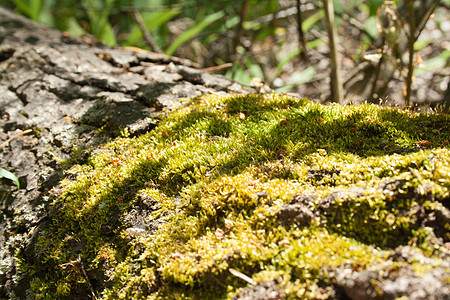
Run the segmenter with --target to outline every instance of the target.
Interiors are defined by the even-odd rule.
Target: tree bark
[[[0,144],[9,140],[0,150],[0,167],[13,172],[19,179],[21,187],[18,191],[15,184],[4,178],[0,180],[0,299],[25,298],[30,279],[23,275],[19,281],[13,280],[17,273],[17,263],[13,256],[18,249],[23,249],[25,256],[32,258],[33,243],[39,229],[45,225],[53,209],[48,205],[58,196],[58,184],[64,175],[64,161],[81,162],[86,160],[89,152],[125,131],[132,136],[152,130],[158,121],[158,112],[177,108],[182,105],[179,99],[213,92],[225,95],[229,92],[248,93],[253,91],[219,75],[212,75],[193,68],[194,62],[135,49],[109,48],[89,36],[75,38],[26,19],[0,7]]]

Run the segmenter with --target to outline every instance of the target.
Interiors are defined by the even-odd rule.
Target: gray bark
[[[221,76],[211,75],[193,68],[192,62],[143,51],[132,51],[104,46],[91,37],[75,38],[26,19],[0,7],[0,144],[19,133],[31,129],[28,133],[13,139],[0,149],[0,167],[15,173],[21,184],[20,190],[7,179],[0,179],[0,298],[24,298],[29,281],[26,274],[18,274],[17,263],[13,257],[17,250],[27,250],[40,227],[45,226],[52,209],[49,205],[56,197],[59,182],[64,174],[64,165],[61,161],[69,160],[82,162],[87,158],[88,152],[115,137],[123,129],[127,129],[134,136],[152,130],[158,122],[158,112],[178,108],[181,104],[180,99],[214,92],[226,95],[228,92],[247,93],[254,91]]]

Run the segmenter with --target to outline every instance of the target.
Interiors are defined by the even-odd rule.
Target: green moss
[[[86,164],[73,166],[68,172],[74,180],[67,179],[62,182],[63,192],[56,202],[52,222],[41,230],[36,248],[36,260],[23,262],[23,269],[36,274],[32,286],[36,298],[67,298],[90,295],[92,286],[96,295],[109,299],[174,298],[216,299],[230,297],[247,284],[229,272],[232,267],[258,281],[282,278],[284,293],[289,297],[312,298],[325,297],[328,290],[318,287],[331,286],[330,269],[346,264],[360,270],[385,259],[395,246],[409,244],[417,245],[428,255],[438,255],[441,246],[426,238],[433,229],[424,225],[425,214],[434,212],[449,196],[450,152],[448,146],[441,146],[450,139],[449,116],[416,114],[373,105],[349,106],[323,106],[304,99],[298,100],[278,95],[253,95],[223,98],[204,96],[164,118],[154,131],[136,138],[120,138],[94,151]],[[280,209],[298,194],[313,194],[316,200],[310,208],[318,217],[306,225],[279,222]],[[160,225],[144,232],[134,229],[125,220],[143,196],[158,204],[147,209],[146,222]],[[347,191],[361,187],[364,192],[355,196]],[[324,199],[331,199],[330,208],[324,209]],[[396,188],[385,188],[390,181]],[[342,196],[329,198],[337,192]]]

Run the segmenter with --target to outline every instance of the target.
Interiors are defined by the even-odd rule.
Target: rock
[[[286,225],[289,221],[293,221],[300,226],[309,226],[314,218],[313,212],[309,209],[301,205],[297,204],[293,204],[291,205],[283,205],[280,210],[278,216],[280,223]]]
[[[142,193],[143,194],[138,195],[138,199],[136,203],[130,210],[122,219],[123,225],[130,227],[126,230],[133,236],[137,236],[143,233],[148,233],[150,234],[156,231],[160,225],[165,223],[166,221],[164,218],[169,216],[172,213],[169,211],[164,211],[158,214],[158,218],[152,218],[153,213],[160,209],[161,205],[157,201],[151,197]]]
[[[233,300],[279,300],[283,299],[283,292],[279,285],[280,285],[279,280],[275,280],[257,283],[256,285],[250,286],[245,288],[239,292],[236,296],[232,297]]]
[[[291,202],[288,204],[301,204],[311,209],[312,208],[315,206],[315,200],[317,199],[317,195],[313,194],[305,194],[307,195],[299,194],[295,194],[292,198]]]
[[[335,185],[334,180],[333,178],[334,174],[339,175],[341,171],[339,170],[332,170],[332,171],[321,169],[311,169],[309,170],[308,171],[308,177],[310,181],[314,184],[317,184],[325,180],[329,182],[330,185]]]
[[[450,242],[450,234],[448,230],[450,222],[450,210],[444,206],[438,205],[434,211],[430,212],[427,216],[425,220],[425,225],[431,227],[436,235],[438,237],[442,238],[444,243]]]
[[[256,192],[255,195],[258,199],[265,199],[269,197],[270,195],[268,193],[264,192]]]
[[[322,213],[329,213],[333,210],[336,205],[338,199],[342,200],[351,201],[355,199],[364,195],[365,189],[364,187],[354,187],[347,190],[333,192],[320,199],[318,206]]]
[[[316,195],[307,195],[295,194],[291,202],[282,206],[278,214],[278,219],[281,224],[286,225],[292,222],[301,226],[308,226],[315,219],[315,215],[312,210],[314,206],[314,202],[317,197]]]
[[[436,300],[445,299],[449,299],[450,289],[447,280],[450,274],[449,270],[450,264],[449,260],[440,261],[436,259],[427,257],[418,251],[409,246],[398,246],[385,263],[375,265],[366,270],[359,271],[355,271],[350,267],[341,266],[335,270],[335,278],[337,287],[343,289],[348,297],[353,300],[364,299],[395,299],[406,296],[410,299],[419,300],[432,299]],[[422,265],[435,266],[440,265],[439,267],[426,270],[422,273],[415,271],[413,267],[414,262]]]
[[[423,274],[419,274],[414,271],[411,265],[405,264],[403,265],[393,265],[380,267],[376,266],[369,270],[354,272],[349,268],[341,267],[336,270],[336,284],[339,288],[343,289],[347,297],[353,300],[376,299],[397,299],[406,295],[410,300],[441,299],[449,299],[450,289],[446,281],[450,273],[442,268],[435,268]]]

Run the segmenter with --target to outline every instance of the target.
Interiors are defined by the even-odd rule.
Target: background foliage
[[[144,37],[143,30],[148,31],[158,48],[167,54],[188,58],[199,63],[203,67],[222,65],[218,70],[229,77],[248,85],[253,77],[258,77],[278,91],[291,91],[305,93],[298,87],[320,76],[320,57],[304,56],[303,52],[322,46],[328,42],[325,25],[322,0],[300,1],[303,21],[302,26],[306,41],[306,50],[299,46],[296,0],[246,0],[242,1],[232,0],[207,1],[203,0],[71,0],[64,1],[50,0],[0,0],[0,5],[10,8],[32,19],[76,36],[90,33],[109,46],[132,46],[152,50]],[[362,62],[369,60],[375,65],[379,62],[378,56],[365,55],[366,49],[385,55],[383,63],[392,65],[390,69],[380,71],[394,75],[380,79],[376,70],[368,70],[379,82],[364,100],[378,102],[379,98],[387,96],[388,83],[394,78],[405,81],[408,57],[402,57],[407,51],[388,52],[384,48],[396,50],[409,29],[406,8],[409,2],[413,2],[417,12],[416,16],[417,22],[433,3],[439,4],[432,22],[437,31],[445,32],[448,25],[445,16],[450,4],[450,0],[425,1],[399,0],[394,1],[374,0],[334,0],[336,22],[341,38],[342,49],[338,49],[343,57],[352,61],[351,69],[358,68]],[[416,56],[414,62],[414,75],[419,75],[430,70],[447,67],[450,51],[448,45],[433,50],[426,58]],[[388,24],[389,37],[377,28],[377,19],[380,6],[387,1],[399,6],[398,15],[404,17],[400,22]],[[433,43],[433,35],[429,35],[414,42],[414,50],[421,50]],[[436,82],[444,92],[448,80],[445,75]],[[141,18],[145,29],[136,22],[136,12]],[[355,88],[346,83],[345,89],[350,90]],[[314,93],[306,93],[310,97],[315,97]],[[372,84],[366,80],[365,85]],[[348,73],[346,79],[351,77]]]

